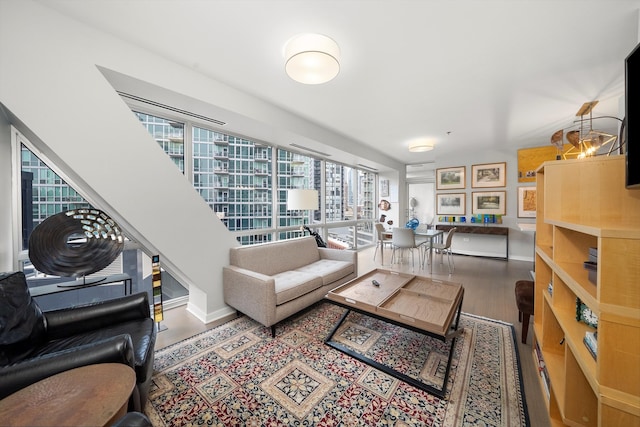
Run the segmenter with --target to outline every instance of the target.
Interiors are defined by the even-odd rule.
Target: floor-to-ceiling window
[[[314,229],[314,225],[322,222],[320,211],[291,210],[287,209],[287,198],[288,190],[297,189],[315,189],[320,196],[322,189],[320,180],[318,176],[320,172],[318,165],[320,161],[309,156],[283,149],[277,149],[277,184],[276,188],[277,200],[278,226],[282,228],[293,227],[297,228],[279,232],[279,239],[285,239],[301,235],[300,227],[304,225]]]
[[[376,177],[375,173],[324,160],[308,155],[225,133],[188,120],[176,119],[135,111],[136,115],[167,154],[171,157],[216,215],[237,238],[242,245],[301,236],[300,226],[307,225],[323,234],[334,247],[353,248],[373,242],[372,223],[375,218]],[[291,189],[314,189],[318,191],[320,209],[312,212],[287,210],[287,191]],[[335,223],[335,226],[325,227],[326,223]],[[192,144],[182,144],[190,139]],[[354,226],[353,221],[363,222]]]

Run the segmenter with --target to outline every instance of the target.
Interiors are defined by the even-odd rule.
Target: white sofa
[[[356,277],[357,273],[357,251],[319,248],[313,236],[298,238],[266,243],[236,247],[231,249],[229,266],[223,268],[224,299],[226,304],[266,326],[272,328],[272,335],[275,336],[275,324],[320,300],[332,289]]]

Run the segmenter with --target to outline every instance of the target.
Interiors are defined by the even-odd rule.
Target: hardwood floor
[[[526,399],[531,425],[535,427],[543,427],[550,426],[544,397],[540,386],[532,353],[533,331],[530,325],[527,344],[521,344],[521,325],[518,321],[518,312],[515,301],[514,286],[517,280],[530,279],[530,272],[533,267],[533,262],[515,261],[507,261],[484,258],[454,255],[455,267],[453,274],[449,275],[446,260],[440,265],[440,257],[436,254],[433,270],[434,278],[462,283],[465,289],[463,311],[469,313],[504,321],[514,325],[520,358]],[[188,313],[184,306],[165,311],[165,320],[161,323],[168,328],[157,335],[156,349],[159,349],[216,326],[230,319],[225,319],[205,325]],[[385,266],[381,265],[379,256],[373,261],[374,248],[360,251],[358,258],[358,271],[360,275],[374,268],[383,268],[396,271],[411,272],[428,276],[428,270],[420,270],[416,255],[416,269],[412,270],[410,256],[400,264],[388,265],[391,258],[390,250],[385,250]]]

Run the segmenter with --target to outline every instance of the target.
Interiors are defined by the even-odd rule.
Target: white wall
[[[436,218],[435,211],[435,182],[425,182],[423,183],[409,183],[408,188],[408,196],[409,200],[408,205],[410,214],[411,212],[410,202],[413,197],[416,201],[416,205],[413,210],[413,214],[420,222],[420,224],[429,224]]]

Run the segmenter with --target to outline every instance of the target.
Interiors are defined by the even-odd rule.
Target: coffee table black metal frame
[[[448,333],[444,336],[401,322],[347,305],[331,299],[325,298],[325,300],[331,303],[347,309],[347,310],[325,340],[325,344],[354,358],[413,386],[436,396],[440,398],[444,398],[446,394],[446,389],[451,367],[456,340],[457,336],[461,334],[463,330],[458,328],[464,294],[462,294],[459,304],[456,309],[456,314]],[[451,340],[449,351],[447,364],[441,390],[396,370],[387,365],[383,364],[355,351],[340,343],[332,340],[334,335],[343,323],[352,310],[354,311],[386,322],[401,327],[435,338],[443,342]]]

